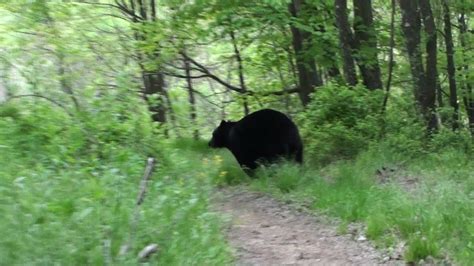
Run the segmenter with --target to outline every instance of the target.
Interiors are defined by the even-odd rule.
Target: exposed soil
[[[230,218],[230,224],[227,232],[228,240],[235,250],[238,265],[377,265],[382,264],[387,265],[403,265],[403,261],[390,259],[374,249],[362,234],[354,239],[350,234],[341,235],[337,233],[336,226],[332,224],[325,218],[307,214],[260,193],[250,192],[241,187],[221,190],[216,199],[216,209]]]

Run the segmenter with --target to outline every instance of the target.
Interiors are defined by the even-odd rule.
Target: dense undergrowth
[[[27,112],[19,110],[18,105],[3,105],[0,111],[0,220],[0,265],[72,265],[137,264],[137,253],[148,244],[155,243],[160,247],[158,253],[150,258],[150,263],[162,265],[226,265],[232,258],[225,240],[222,235],[220,218],[210,210],[209,205],[212,182],[206,177],[216,175],[217,167],[195,167],[202,165],[202,157],[173,145],[159,140],[147,118],[147,114],[133,113],[125,120],[109,113],[69,117],[65,113],[41,104],[29,108]],[[146,159],[149,155],[157,157],[157,166],[149,184],[146,198],[140,208],[136,232],[132,232],[133,211]],[[124,255],[119,255],[121,246],[129,243],[132,249]],[[209,164],[219,164],[219,158],[210,157]]]
[[[340,218],[341,222],[341,232],[345,231],[347,225],[352,222],[362,222],[365,226],[365,234],[380,247],[389,248],[401,241],[407,243],[403,258],[409,262],[416,262],[429,256],[438,259],[450,258],[463,265],[467,265],[474,260],[474,168],[471,159],[455,151],[448,151],[441,154],[430,154],[421,159],[398,165],[399,159],[378,149],[374,149],[363,153],[351,161],[342,161],[320,169],[309,167],[299,168],[290,164],[265,168],[260,171],[257,179],[251,183],[252,187],[301,204],[321,213]],[[392,169],[386,176],[379,174],[381,169],[387,168]]]
[[[137,109],[130,113],[126,106],[93,104],[95,112],[78,112],[73,116],[44,104],[28,105],[27,110],[15,104],[6,104],[0,107],[0,231],[0,265],[48,264],[136,264],[139,250],[150,243],[158,243],[159,253],[151,257],[151,263],[163,265],[219,265],[232,263],[231,253],[221,231],[222,221],[210,208],[211,195],[215,187],[246,183],[251,187],[306,206],[315,211],[340,218],[340,231],[344,232],[351,222],[364,223],[366,236],[380,247],[389,248],[397,243],[406,242],[403,258],[409,262],[417,262],[428,257],[467,265],[474,260],[474,172],[472,139],[466,131],[453,132],[445,128],[428,138],[424,129],[407,111],[413,104],[394,99],[390,108],[398,109],[385,115],[375,111],[380,94],[371,94],[360,88],[348,89],[344,87],[332,86],[321,90],[305,112],[295,117],[305,141],[305,166],[288,163],[260,168],[253,179],[246,176],[227,150],[209,150],[203,141],[165,139],[161,131],[150,123],[146,110]],[[159,161],[144,202],[140,209],[138,228],[131,241],[132,250],[124,255],[119,255],[121,246],[130,241],[131,225],[138,187],[148,156],[153,156]],[[368,99],[371,106],[361,99]]]
[[[301,167],[290,163],[261,168],[251,183],[251,187],[306,206],[315,211],[340,218],[342,233],[350,222],[358,222],[365,225],[365,234],[379,246],[388,249],[401,242],[405,243],[404,259],[408,262],[418,262],[429,257],[441,260],[447,259],[466,266],[474,261],[474,145],[468,130],[453,131],[443,127],[438,132],[428,136],[425,129],[409,112],[413,105],[407,98],[392,99],[391,110],[385,114],[378,112],[381,94],[369,92],[363,88],[348,89],[344,87],[331,85],[320,89],[308,107],[298,118],[305,145],[305,165]],[[233,173],[221,179],[222,183],[239,183],[239,173]]]
[[[352,160],[346,160],[333,163],[321,168],[307,164],[303,167],[289,163],[260,168],[253,180],[243,178],[238,171],[228,165],[235,164],[231,155],[222,151],[226,167],[233,170],[216,180],[218,184],[231,184],[244,183],[249,184],[251,188],[269,193],[283,200],[303,205],[311,210],[340,219],[340,233],[346,233],[349,223],[356,222],[364,224],[365,235],[379,247],[390,250],[401,243],[405,243],[404,260],[415,263],[430,257],[439,261],[447,260],[462,265],[469,265],[474,259],[474,169],[471,157],[456,150],[450,150],[439,153],[431,153],[417,159],[395,154],[382,145],[372,147]]]

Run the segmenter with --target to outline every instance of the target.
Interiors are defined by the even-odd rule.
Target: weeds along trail
[[[237,265],[373,265],[377,264],[392,265],[403,265],[403,261],[392,261],[385,259],[383,255],[377,251],[365,240],[356,241],[345,235],[339,235],[335,227],[320,218],[296,211],[290,207],[260,193],[251,192],[241,188],[228,188],[217,192],[215,208],[230,219],[230,224],[226,233],[229,241],[235,252]]]

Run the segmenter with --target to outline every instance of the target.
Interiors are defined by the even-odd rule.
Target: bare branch
[[[197,79],[209,77],[210,76],[206,74],[195,76],[190,76],[184,75],[168,72],[161,72],[165,75],[173,77],[186,79],[187,78],[193,79]]]
[[[115,0],[116,6],[117,10],[118,9],[124,14],[129,16],[133,22],[143,21],[144,19],[144,18],[136,14],[132,6],[132,9],[129,9],[127,5],[123,2],[122,3],[117,0]]]
[[[288,89],[280,91],[266,92],[261,93],[260,95],[263,96],[269,96],[273,95],[278,96],[288,94],[298,93],[300,89],[299,87],[295,87],[295,88]]]
[[[205,74],[210,78],[216,81],[220,84],[231,90],[241,93],[245,93],[247,92],[243,89],[232,85],[231,84],[224,81],[215,75],[211,73],[209,69],[208,69],[204,66],[196,61],[185,54],[181,53],[181,55],[198,68],[197,70]]]

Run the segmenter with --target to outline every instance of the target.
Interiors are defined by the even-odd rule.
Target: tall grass
[[[395,165],[401,159],[376,148],[359,155],[354,161],[343,161],[319,170],[308,166],[300,168],[290,164],[260,169],[259,178],[252,182],[252,187],[271,193],[279,197],[303,203],[313,209],[331,216],[340,218],[343,224],[358,222],[365,224],[366,236],[382,247],[388,247],[399,241],[406,241],[406,249],[403,258],[408,262],[417,262],[429,256],[436,258],[450,257],[460,264],[468,265],[474,261],[474,178],[474,166],[466,154],[452,150],[437,154],[431,154],[405,164],[394,171],[393,175],[408,175],[417,177],[418,183],[408,186],[399,183],[395,177],[390,182],[382,184],[375,173],[384,166]]]
[[[148,129],[137,133],[138,127],[120,121],[123,131],[112,132],[107,129],[107,122],[112,128],[117,125],[110,119],[93,128],[94,121],[88,121],[92,135],[97,141],[88,144],[80,125],[46,108],[42,112],[20,113],[14,118],[9,114],[0,115],[0,265],[103,265],[107,263],[115,265],[137,265],[137,253],[150,243],[157,243],[160,251],[151,257],[149,263],[161,265],[221,265],[230,263],[232,257],[221,231],[221,220],[210,208],[210,197],[213,187],[210,176],[218,175],[215,167],[203,167],[202,158],[195,153],[171,143],[146,141],[152,139]],[[146,198],[140,208],[137,227],[131,242],[131,250],[124,255],[120,255],[121,246],[128,243],[130,239],[133,211],[146,158],[150,153],[157,158],[157,167],[148,186]],[[211,160],[210,164],[216,164],[215,160]]]

